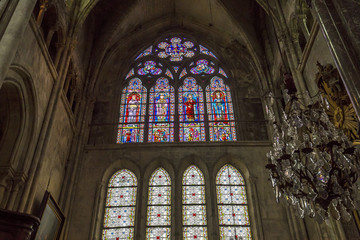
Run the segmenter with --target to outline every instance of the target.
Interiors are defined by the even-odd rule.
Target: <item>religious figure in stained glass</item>
[[[130,123],[137,122],[138,121],[139,113],[140,99],[140,95],[137,93],[130,93],[127,100],[127,110],[125,123]]]
[[[105,211],[104,218],[104,226],[102,236],[102,240],[110,240],[114,239],[125,240],[130,240],[134,239],[134,233],[135,211],[136,199],[137,181],[136,177],[133,172],[126,169],[124,169],[115,173],[111,178],[109,182],[107,194]]]
[[[234,117],[233,109],[230,90],[228,86],[224,84],[224,82],[222,78],[216,76],[212,78],[210,84],[206,88],[206,95],[209,123],[210,141],[236,141],[236,135]]]
[[[169,115],[169,100],[168,96],[166,99],[165,93],[160,92],[156,97],[155,102],[156,100],[156,110],[155,114],[157,118],[158,121],[169,121],[168,117]]]
[[[174,127],[175,102],[174,88],[170,85],[168,79],[162,77],[157,80],[155,85],[150,91],[149,125],[149,142],[172,142],[174,138],[173,125]]]
[[[145,114],[146,108],[146,102],[147,98],[146,93],[146,88],[142,84],[141,80],[137,78],[134,78],[130,80],[128,87],[123,90],[122,99],[121,97],[120,116],[118,130],[117,143],[141,142],[143,141],[144,127]]]
[[[226,111],[225,98],[225,94],[221,91],[218,90],[214,92],[212,97],[213,101],[212,106],[215,120],[224,121],[222,120],[227,120],[226,117]]]
[[[216,177],[216,186],[218,210],[219,219],[220,235],[220,240],[235,239],[251,240],[251,233],[246,194],[245,185],[243,178],[237,169],[232,166],[227,164],[220,169]]]
[[[196,98],[193,94],[190,93],[186,95],[188,96],[184,96],[184,103],[186,110],[185,109],[186,115],[186,120],[189,121],[194,121],[198,119],[195,119],[195,113],[197,109],[195,108],[197,103]]]
[[[180,141],[205,141],[204,113],[203,93],[201,87],[197,84],[195,79],[191,77],[186,77],[184,83],[179,89],[179,111],[180,125],[180,129],[179,133]]]

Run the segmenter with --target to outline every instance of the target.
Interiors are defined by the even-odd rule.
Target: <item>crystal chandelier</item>
[[[360,151],[354,147],[345,134],[331,123],[323,108],[326,104],[325,100],[312,102],[307,92],[304,99],[298,99],[295,95],[296,89],[288,94],[285,89],[285,109],[280,111],[281,121],[276,121],[274,110],[275,99],[271,93],[266,99],[267,103],[266,109],[268,118],[273,128],[273,141],[272,150],[267,154],[268,162],[266,167],[270,172],[270,179],[275,192],[277,202],[282,198],[295,208],[298,215],[302,218],[306,215],[316,218],[320,222],[331,216],[336,219],[350,220],[352,210],[359,209],[358,185],[357,181],[360,168]]]

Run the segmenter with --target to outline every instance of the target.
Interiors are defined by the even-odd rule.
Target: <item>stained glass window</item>
[[[104,224],[102,236],[102,240],[114,240],[112,239],[120,240],[124,239],[129,240],[134,239],[134,227],[136,199],[137,183],[137,179],[134,173],[126,169],[124,169],[115,173],[111,178],[109,182],[108,186],[104,219]]]
[[[123,90],[121,100],[119,124],[117,130],[117,143],[166,142],[172,142],[176,141],[185,142],[214,141],[237,141],[235,120],[232,100],[230,90],[226,82],[231,80],[229,75],[225,72],[214,53],[204,46],[191,39],[178,36],[171,36],[158,41],[141,52],[130,66],[130,70],[125,78],[126,86]]]
[[[149,184],[148,209],[147,207],[147,228],[146,239],[158,239],[163,240],[170,239],[171,227],[171,180],[169,174],[162,168],[157,168],[151,176]]]
[[[203,92],[201,87],[197,83],[195,79],[191,77],[186,77],[182,85],[179,89],[178,110],[179,115],[180,125],[179,133],[180,141],[188,142],[195,141],[205,141],[204,113],[204,105]]]
[[[237,169],[232,166],[227,164],[220,169],[216,177],[216,185],[218,209],[220,233],[220,240],[235,239],[251,240],[251,234],[249,217],[245,185],[243,178]]]
[[[134,78],[129,81],[128,87],[124,88],[122,95],[121,101],[120,112],[120,117],[119,121],[117,139],[117,143],[143,142],[144,130],[144,125],[146,106],[146,97],[147,99],[146,88],[142,84],[141,80],[137,78]]]
[[[182,192],[182,200],[183,206],[182,210],[183,216],[183,239],[194,239],[203,240],[207,239],[207,225],[205,193],[205,184],[204,177],[200,169],[193,165],[192,165],[186,169],[183,176],[182,183],[183,187]]]
[[[168,79],[161,77],[156,81],[156,85],[150,90],[150,94],[149,101],[150,99],[149,116],[149,125],[148,142],[174,142],[174,126],[175,102],[174,88],[169,85]]]
[[[219,77],[215,76],[211,80],[210,84],[206,87],[206,91],[207,109],[209,121],[209,127],[210,141],[236,141],[236,135],[233,109],[231,95],[229,87],[225,85],[223,79]]]

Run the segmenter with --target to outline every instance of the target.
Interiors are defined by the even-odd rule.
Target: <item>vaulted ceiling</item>
[[[88,5],[82,3],[81,7],[87,11],[85,20],[82,25],[82,36],[79,41],[83,41],[91,51],[90,56],[90,67],[94,78],[105,78],[97,77],[105,68],[107,72],[115,69],[106,68],[106,64],[112,66],[116,63],[122,71],[128,66],[131,59],[146,47],[163,36],[176,33],[191,36],[206,45],[216,53],[225,64],[230,65],[229,69],[240,74],[234,77],[241,78],[245,76],[254,75],[254,71],[261,75],[263,52],[259,28],[261,24],[259,17],[264,12],[255,0],[100,0],[96,2],[90,1]],[[249,85],[253,80],[253,76],[248,80]]]

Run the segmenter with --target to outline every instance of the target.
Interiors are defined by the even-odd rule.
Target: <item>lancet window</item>
[[[244,180],[239,171],[232,166],[227,164],[220,169],[216,177],[216,186],[218,210],[220,237],[221,240],[234,239],[240,239],[247,240],[251,239],[250,223],[249,218],[247,200],[245,185]]]
[[[183,187],[182,192],[182,200],[183,206],[182,210],[183,218],[183,239],[196,239],[203,240],[207,239],[207,224],[205,192],[205,182],[203,174],[196,166],[192,165],[185,170],[183,177],[182,183]]]
[[[129,240],[134,239],[134,231],[135,209],[136,203],[137,183],[137,179],[134,173],[126,169],[124,169],[115,173],[111,178],[108,185],[104,218],[104,221],[102,237],[103,240],[108,240],[113,239],[120,240],[124,239]]]

